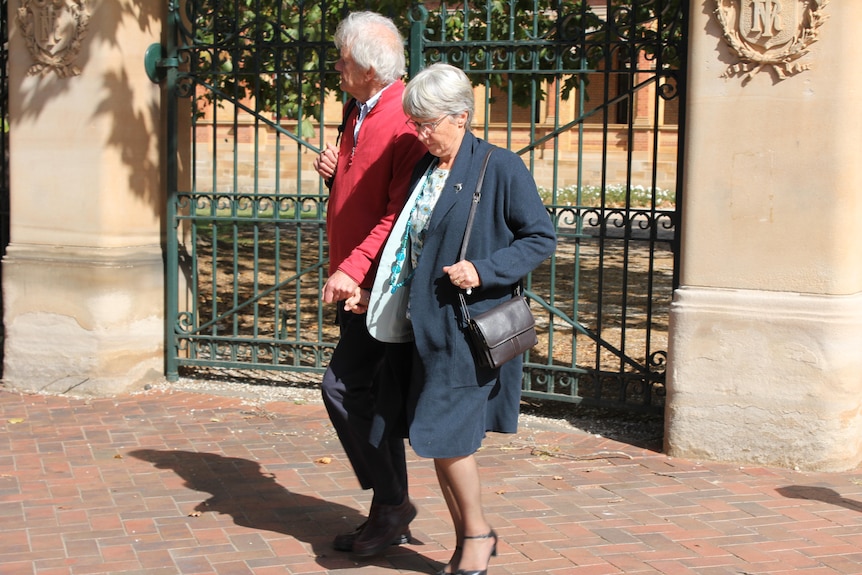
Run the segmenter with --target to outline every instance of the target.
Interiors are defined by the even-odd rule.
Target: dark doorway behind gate
[[[10,207],[9,202],[10,193],[9,154],[9,132],[8,95],[9,91],[8,78],[8,9],[7,0],[0,0],[0,122],[2,122],[2,134],[0,134],[0,174],[0,258],[4,257],[9,240]],[[0,320],[0,378],[2,374],[5,328]],[[3,307],[2,290],[0,290],[0,311]],[[0,283],[2,283],[2,267],[0,267]]]

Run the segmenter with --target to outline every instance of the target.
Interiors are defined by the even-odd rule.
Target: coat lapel
[[[482,155],[476,153],[480,141],[469,131],[464,137],[452,168],[440,197],[434,209],[428,225],[428,232],[432,233],[445,219],[450,211],[456,206],[466,206],[470,203],[478,178],[478,173],[481,168]]]

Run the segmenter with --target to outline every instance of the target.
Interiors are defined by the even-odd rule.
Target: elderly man
[[[375,375],[382,366],[386,346],[369,335],[366,325],[366,297],[359,297],[371,286],[382,247],[405,200],[412,169],[426,150],[407,123],[401,104],[405,60],[403,39],[391,20],[373,12],[355,12],[339,24],[334,41],[341,54],[334,68],[340,73],[341,88],[353,98],[345,108],[338,149],[328,144],[313,166],[331,187],[327,215],[327,231],[330,258],[329,275],[323,291],[324,302],[337,304],[340,338],[322,382],[323,399],[330,417],[362,488],[374,490],[368,519],[354,531],[335,537],[334,548],[361,556],[374,556],[393,544],[409,542],[409,524],[418,513],[408,497],[404,440],[400,437],[385,437],[374,444],[369,440],[376,399]]]

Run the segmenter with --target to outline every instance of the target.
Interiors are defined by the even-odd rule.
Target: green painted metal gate
[[[517,151],[531,170],[559,234],[559,252],[528,279],[527,285],[540,328],[540,344],[528,354],[524,374],[525,396],[652,410],[663,405],[669,305],[675,285],[679,239],[680,172],[679,149],[682,141],[687,3],[683,0],[480,1],[468,4],[377,2],[372,9],[391,15],[406,35],[411,74],[430,62],[443,60],[463,68],[475,83],[477,96],[476,133],[493,143]],[[314,157],[335,135],[342,113],[332,34],[347,10],[365,8],[343,2],[260,0],[170,0],[167,42],[147,52],[147,73],[166,87],[168,212],[166,345],[168,378],[212,371],[250,376],[266,372],[288,380],[315,380],[324,369],[337,338],[333,307],[320,302],[327,260],[324,228],[328,192],[312,167]]]

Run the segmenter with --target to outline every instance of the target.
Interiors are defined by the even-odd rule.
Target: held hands
[[[323,298],[326,303],[333,303],[353,297],[359,292],[359,284],[341,270],[336,270],[328,279],[325,284],[323,290]]]
[[[465,259],[450,266],[445,266],[442,268],[444,273],[448,274],[450,280],[454,286],[465,290],[469,296],[473,289],[481,286],[481,281],[473,264]]]
[[[370,296],[371,292],[368,290],[357,288],[356,293],[345,300],[344,309],[346,311],[358,314],[366,313],[368,309],[368,305],[370,300]]]
[[[327,143],[325,148],[318,157],[314,160],[313,165],[314,169],[318,172],[320,176],[326,180],[328,180],[334,175],[337,162],[337,149],[329,143]]]
[[[349,276],[340,270],[336,270],[330,277],[325,284],[323,290],[323,298],[326,303],[331,303],[344,300],[344,310],[353,313],[365,313],[370,299],[370,291],[361,289],[357,283]]]

